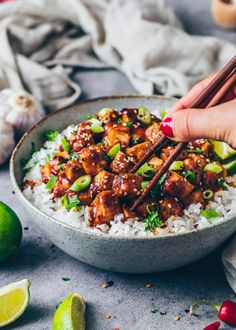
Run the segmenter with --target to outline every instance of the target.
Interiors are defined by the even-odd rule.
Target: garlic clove
[[[6,105],[10,106],[10,110],[6,116],[5,120],[16,128],[18,135],[26,131],[41,119],[42,119],[45,113],[40,103],[35,100],[33,96],[23,91],[15,93],[9,96],[5,103]]]
[[[8,159],[12,152],[14,148],[15,143],[14,136],[14,130],[12,126],[4,120],[2,119],[0,119],[0,164],[2,164]]]

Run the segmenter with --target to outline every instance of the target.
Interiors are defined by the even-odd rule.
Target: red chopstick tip
[[[173,130],[173,121],[171,117],[168,117],[164,119],[160,127],[161,130],[164,135],[170,138],[174,137]]]

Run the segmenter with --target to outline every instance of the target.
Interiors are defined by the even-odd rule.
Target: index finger
[[[195,98],[201,94],[201,93],[213,79],[215,76],[216,75],[211,75],[211,76],[206,78],[195,85],[192,88],[189,92],[178,101],[173,106],[170,112],[171,113],[176,111],[179,110],[188,108]]]

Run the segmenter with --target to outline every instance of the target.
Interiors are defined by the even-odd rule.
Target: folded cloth
[[[17,0],[4,3],[0,5],[0,88],[26,89],[52,111],[72,103],[80,96],[81,91],[79,86],[68,77],[75,66],[98,68],[111,66],[120,69],[127,75],[131,82],[138,91],[145,94],[160,93],[168,95],[183,95],[196,82],[212,72],[217,70],[232,56],[236,53],[236,46],[213,37],[190,36],[183,31],[181,24],[170,7],[165,4],[164,0],[69,0]]]

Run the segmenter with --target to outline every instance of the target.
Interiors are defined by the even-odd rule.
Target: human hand
[[[188,107],[192,102],[210,82],[214,77],[209,77],[196,85],[182,98],[176,103],[164,119],[161,127],[163,134],[177,141],[182,142],[192,141],[201,138],[211,138],[217,140],[226,142],[236,149],[236,86],[233,87],[231,91],[229,91],[220,105],[205,109],[188,109]]]

